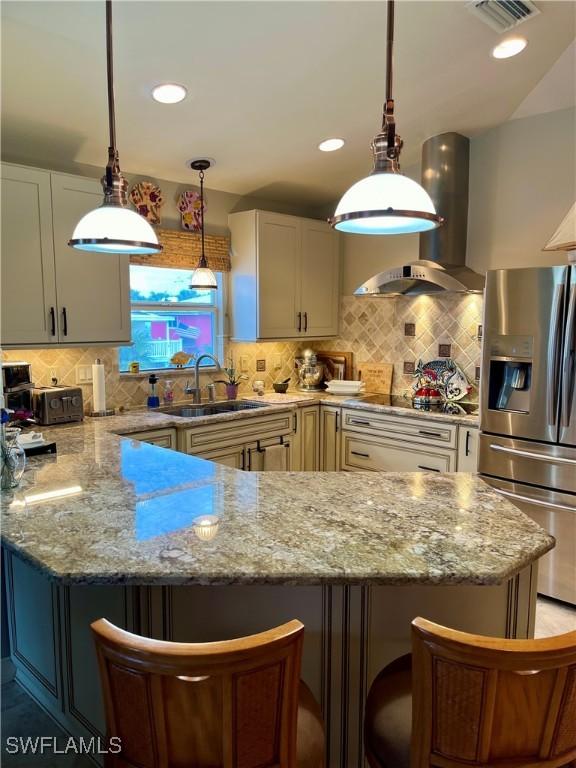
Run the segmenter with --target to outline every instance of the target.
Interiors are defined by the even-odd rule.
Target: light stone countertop
[[[181,425],[183,420],[157,413],[131,413],[126,415],[43,429],[47,439],[58,441],[58,455],[31,459],[18,492],[2,496],[2,540],[5,545],[52,578],[67,584],[370,584],[499,584],[553,547],[554,539],[477,477],[469,474],[385,473],[247,473],[115,434]],[[219,419],[246,418],[245,412]],[[203,527],[201,521],[211,521],[213,526]],[[251,414],[276,410],[272,407]]]
[[[404,400],[398,397],[394,398],[393,404],[384,404],[374,401],[380,399],[379,396],[368,393],[360,397],[346,397],[331,395],[326,392],[305,392],[292,390],[284,394],[266,393],[262,396],[254,395],[245,397],[242,399],[277,405],[290,405],[294,407],[304,407],[308,405],[319,404],[337,406],[409,418],[415,418],[472,427],[478,427],[479,423],[478,413],[470,414],[453,414],[434,411],[425,411],[412,408],[408,399]]]

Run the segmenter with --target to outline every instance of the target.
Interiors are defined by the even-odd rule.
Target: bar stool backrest
[[[259,768],[263,766],[293,768],[296,764],[296,733],[302,645],[304,626],[297,620],[260,634],[228,641],[190,644],[159,641],[128,633],[102,619],[91,624],[97,650],[105,709],[108,738],[117,736],[121,741],[121,751],[116,755],[117,742],[111,743],[105,768],[217,768]]]
[[[485,768],[552,768],[565,765],[576,759],[576,632],[538,640],[509,640],[469,634],[442,627],[419,617],[412,625],[413,663],[413,693],[412,768],[439,766],[450,768],[481,766]]]

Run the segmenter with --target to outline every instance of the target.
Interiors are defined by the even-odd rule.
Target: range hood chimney
[[[403,295],[415,296],[445,292],[482,292],[484,288],[484,277],[473,271],[465,265],[467,237],[469,163],[469,139],[455,132],[449,132],[432,137],[424,143],[422,153],[422,185],[432,198],[438,213],[446,219],[444,225],[432,231],[420,235],[419,260],[386,270],[372,277],[355,291],[357,296],[378,295],[386,296]]]

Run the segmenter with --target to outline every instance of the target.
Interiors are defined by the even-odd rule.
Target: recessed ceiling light
[[[527,40],[522,37],[515,37],[511,38],[507,38],[492,49],[492,56],[497,59],[504,59],[512,57],[523,51],[527,45]]]
[[[187,96],[187,91],[185,87],[181,85],[172,83],[167,83],[156,86],[152,91],[152,97],[158,102],[166,104],[173,104],[181,101]]]
[[[345,143],[344,139],[338,138],[331,138],[323,141],[318,145],[318,149],[324,152],[330,152],[335,151],[343,147]]]

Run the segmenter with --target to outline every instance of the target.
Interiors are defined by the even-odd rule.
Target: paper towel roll
[[[102,412],[106,410],[105,374],[105,370],[104,366],[98,358],[92,366],[93,399],[93,412]]]

